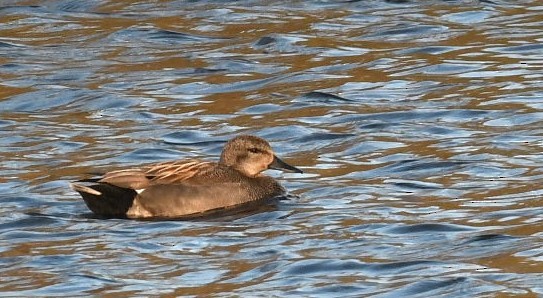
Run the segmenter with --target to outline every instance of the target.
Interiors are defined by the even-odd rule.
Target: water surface
[[[8,296],[143,296],[154,295],[177,296],[430,297],[537,297],[543,295],[543,201],[541,197],[543,130],[543,6],[537,1],[242,1],[37,1],[7,0],[0,7],[0,294]],[[184,158],[217,159],[224,141],[243,132],[267,138],[280,156],[306,171],[306,175],[271,172],[297,197],[252,212],[203,220],[159,222],[97,219],[91,215],[78,195],[68,188],[68,182],[98,172],[139,164]]]

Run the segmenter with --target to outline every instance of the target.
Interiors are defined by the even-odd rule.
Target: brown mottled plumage
[[[265,169],[278,169],[301,173],[302,171],[285,163],[275,156],[268,142],[256,136],[243,135],[234,138],[225,145],[219,162],[203,162],[194,160],[167,162],[129,169],[109,172],[99,178],[81,180],[71,184],[72,189],[80,193],[90,210],[99,215],[110,217],[149,218],[155,217],[166,218],[182,217],[257,202],[285,194],[284,188],[272,178],[261,174]]]

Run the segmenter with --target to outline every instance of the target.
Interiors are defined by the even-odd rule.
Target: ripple
[[[459,232],[472,230],[472,228],[452,225],[450,224],[432,224],[429,223],[425,224],[419,224],[401,227],[394,227],[387,230],[387,232],[392,233],[397,233],[401,234],[408,233],[415,233],[438,232]]]
[[[170,30],[166,30],[149,27],[140,27],[135,26],[115,32],[110,38],[120,42],[127,42],[133,40],[138,40],[142,42],[158,43],[166,45],[174,45],[187,43],[208,42],[212,40],[224,40],[224,38],[218,38],[207,36],[191,34]]]
[[[329,104],[349,102],[353,102],[355,101],[345,98],[336,95],[323,92],[315,91],[314,91],[312,92],[307,93],[300,97],[300,100],[302,100],[306,102],[329,103]]]

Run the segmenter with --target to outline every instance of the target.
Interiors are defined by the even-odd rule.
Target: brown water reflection
[[[542,6],[536,1],[392,1],[238,2],[28,1],[11,0],[0,5],[0,264],[0,292],[8,296],[110,295],[221,296],[483,297],[510,296],[536,297],[543,295],[541,165],[543,90]],[[154,222],[97,219],[90,215],[80,198],[67,187],[67,182],[94,172],[143,163],[182,158],[215,158],[225,140],[238,133],[253,133],[269,139],[278,153],[305,170],[305,175],[272,173],[299,197],[252,212],[205,220]]]

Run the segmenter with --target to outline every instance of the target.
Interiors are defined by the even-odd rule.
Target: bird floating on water
[[[80,193],[88,208],[99,216],[136,219],[151,218],[180,218],[263,201],[285,195],[286,191],[275,179],[260,173],[268,169],[274,169],[303,174],[301,170],[284,162],[276,156],[268,142],[261,138],[250,135],[240,135],[228,141],[224,147],[218,162],[186,160],[166,162],[139,167],[109,172],[100,177],[81,180],[71,183],[71,188]]]

